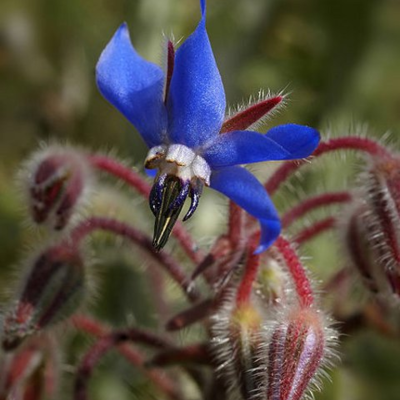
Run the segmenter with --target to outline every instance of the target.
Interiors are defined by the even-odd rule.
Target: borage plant
[[[349,317],[333,310],[343,329],[354,328],[354,315],[360,316],[357,327],[374,324],[388,335],[395,332],[389,321],[399,303],[400,281],[398,230],[399,208],[399,156],[372,140],[356,135],[320,142],[317,130],[291,123],[273,128],[264,134],[248,130],[284,101],[282,95],[265,97],[232,115],[225,116],[225,94],[206,31],[205,1],[200,1],[202,17],[195,31],[176,51],[173,42],[167,42],[167,72],[140,57],[132,47],[126,23],[119,28],[101,55],[97,68],[97,83],[102,94],[132,122],[149,148],[144,167],[157,170],[153,186],[140,174],[111,157],[65,146],[50,146],[34,154],[23,169],[21,176],[32,220],[52,232],[62,231],[26,260],[27,271],[17,296],[4,312],[3,319],[0,399],[25,399],[59,398],[63,368],[59,353],[65,342],[56,327],[68,327],[67,336],[82,332],[96,339],[74,370],[73,399],[88,399],[88,383],[101,357],[114,348],[154,385],[147,397],[182,399],[300,400],[321,387],[321,377],[335,359],[336,332],[311,279],[299,255],[302,245],[329,229],[337,229],[348,255],[348,265],[336,272],[323,288],[340,302],[351,296],[348,283],[353,270],[359,273],[372,297]],[[147,271],[154,277],[150,290],[157,300],[159,314],[171,312],[164,328],[156,332],[137,326],[116,329],[81,311],[81,306],[90,293],[91,279],[87,237],[99,229],[122,237],[133,244],[132,251],[148,265]],[[354,150],[364,153],[365,166],[355,190],[323,193],[305,199],[288,210],[280,220],[270,198],[292,174],[309,163],[288,161],[312,156],[318,158],[330,152]],[[128,222],[105,216],[89,216],[91,187],[96,185],[96,176],[99,170],[125,182],[139,195],[148,199],[155,218],[153,238]],[[204,186],[209,186],[230,198],[226,231],[216,238],[208,249],[201,249],[178,219],[188,196],[191,200],[184,221],[196,210]],[[295,234],[280,235],[281,225],[286,229],[314,209],[343,204],[343,217],[331,216],[315,222]],[[284,161],[264,185],[240,165],[269,160]],[[188,305],[174,316],[168,306],[173,300],[165,290],[165,273],[174,281]],[[203,327],[202,340],[182,344],[180,332],[196,324]],[[166,245],[171,232],[175,239],[174,253]],[[196,395],[189,394],[190,380],[197,386]],[[371,319],[371,307],[376,311]]]

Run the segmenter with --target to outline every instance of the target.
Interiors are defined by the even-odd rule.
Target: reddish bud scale
[[[166,103],[168,98],[169,90],[174,68],[175,58],[175,51],[174,44],[169,40],[168,39],[167,48],[167,68],[166,79],[165,88],[164,103]]]
[[[283,96],[275,96],[256,103],[250,106],[244,110],[237,113],[225,121],[221,129],[220,133],[224,133],[236,130],[246,130],[252,125],[260,120],[274,108],[283,101]]]
[[[324,329],[319,317],[312,309],[303,309],[291,316],[285,321],[278,324],[274,330],[269,344],[268,361],[268,381],[267,396],[268,400],[300,400],[315,374],[322,361],[326,346]]]
[[[18,346],[27,337],[38,331],[67,317],[73,312],[82,299],[84,278],[83,262],[79,253],[65,244],[47,249],[37,257],[16,306],[9,311],[4,321],[3,348],[7,350],[11,350]]]
[[[66,226],[75,210],[75,208],[83,193],[87,174],[85,165],[79,154],[69,150],[55,150],[52,152],[46,151],[46,153],[38,155],[38,160],[34,159],[34,163],[29,173],[32,174],[30,183],[29,196],[31,214],[34,221],[39,224],[48,223],[53,229],[60,230]]]

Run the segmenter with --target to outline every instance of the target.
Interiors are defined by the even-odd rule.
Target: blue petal
[[[320,139],[320,135],[318,131],[312,128],[306,126],[294,124],[288,124],[275,127],[267,132],[266,136],[280,145],[291,154],[290,159],[296,159],[308,157],[318,146]]]
[[[314,151],[319,142],[319,133],[314,129],[299,125],[290,124],[279,126],[270,130],[266,135],[250,131],[235,131],[221,134],[203,150],[203,156],[212,168],[218,168],[235,165],[253,163],[263,161],[287,160],[307,157]]]
[[[103,96],[123,114],[137,129],[148,146],[152,147],[161,143],[163,134],[165,134],[167,123],[167,115],[163,101],[164,74],[161,68],[139,56],[133,47],[129,35],[128,26],[124,23],[119,28],[100,56],[96,69],[96,78],[98,87]]]
[[[194,32],[182,45],[177,51],[175,61],[174,69],[168,97],[169,129],[170,140],[174,143],[181,143],[193,148],[198,146],[218,134],[223,123],[226,103],[224,90],[222,82],[212,51],[205,27],[205,1],[201,1],[202,13],[202,19]]]
[[[276,239],[279,236],[281,224],[276,210],[264,187],[252,174],[242,167],[231,167],[222,169],[218,171],[214,171],[211,177],[211,187],[216,190],[222,193],[236,203],[250,214],[259,220],[261,227],[261,238],[259,246],[255,253],[260,253],[266,250]]]

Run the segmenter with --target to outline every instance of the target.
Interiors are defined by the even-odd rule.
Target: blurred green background
[[[1,0],[0,5],[0,275],[3,288],[0,297],[6,299],[13,267],[18,264],[27,246],[34,247],[36,233],[26,227],[22,201],[16,185],[16,173],[24,159],[44,141],[67,142],[96,150],[114,150],[121,157],[139,166],[146,150],[132,126],[100,96],[95,86],[94,69],[100,53],[122,21],[128,21],[134,45],[145,58],[162,64],[163,35],[179,40],[188,36],[199,20],[198,0]],[[367,124],[367,134],[380,137],[389,130],[391,143],[395,143],[400,132],[400,0],[208,0],[208,32],[225,86],[228,102],[232,107],[245,101],[260,90],[290,93],[287,106],[264,127],[287,122],[306,124],[319,128],[325,136],[357,132],[362,124]],[[400,346],[366,332],[357,340],[349,341],[343,367],[334,373],[334,384],[328,384],[319,399],[352,400],[400,400]],[[123,324],[131,313],[139,323],[151,326],[156,323],[148,315],[141,299],[145,297],[140,270],[132,270],[125,258],[99,253],[109,285],[102,285],[96,314],[116,324]],[[306,190],[315,193],[328,188],[340,187],[346,182],[349,160],[344,166],[334,160],[322,166],[320,172],[306,175],[302,188],[287,196],[296,199]],[[114,375],[105,373],[98,381],[97,399],[111,399],[110,390],[122,400],[140,398]],[[333,268],[341,261],[334,257],[335,249],[327,239],[319,243],[318,250],[309,249],[316,265]],[[210,243],[210,239],[203,239],[200,234],[219,229],[223,216],[213,222],[202,217],[223,212],[207,207],[212,201],[206,199],[203,213],[191,224],[202,223],[199,236],[204,243]],[[279,209],[283,209],[295,200],[287,200],[285,192],[277,200]],[[151,221],[142,221],[143,226],[151,231]],[[141,205],[134,201],[131,208],[136,212]],[[114,200],[129,210],[129,203]],[[107,390],[100,386],[101,379],[107,382]],[[143,207],[142,216],[151,216]],[[263,165],[255,168],[262,173]]]

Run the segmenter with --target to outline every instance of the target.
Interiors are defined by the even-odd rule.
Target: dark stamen
[[[190,187],[190,183],[191,182],[187,181],[182,185],[182,187],[178,195],[174,201],[169,207],[171,210],[179,207],[184,203],[189,193]]]
[[[186,221],[193,215],[197,208],[202,193],[203,185],[202,183],[198,183],[195,187],[192,187],[190,192],[191,204],[188,211],[187,212],[182,221]]]
[[[150,208],[156,218],[161,206],[162,200],[162,196],[164,185],[165,180],[167,175],[165,174],[159,177],[154,184],[151,190],[149,197],[149,202]]]
[[[157,251],[161,250],[167,242],[173,227],[182,209],[188,193],[188,188],[185,190],[186,183],[183,183],[181,179],[171,175],[168,175],[163,181],[162,197],[161,204],[157,213],[154,227],[153,246]]]

